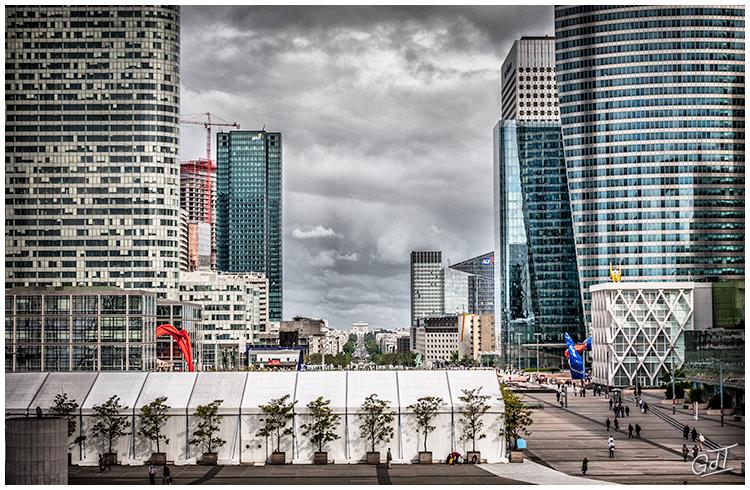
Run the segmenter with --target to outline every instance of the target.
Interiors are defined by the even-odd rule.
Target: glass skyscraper
[[[518,156],[523,203],[523,213],[528,246],[528,264],[531,300],[535,331],[542,334],[541,341],[545,343],[564,343],[563,333],[568,331],[575,340],[583,340],[584,334],[579,286],[564,157],[560,124],[555,122],[524,122],[517,125]]]
[[[282,144],[281,133],[261,131],[231,131],[217,133],[217,202],[216,219],[217,241],[217,270],[232,272],[264,272],[269,282],[268,312],[270,321],[282,321],[282,242],[281,238],[282,216]]]
[[[179,269],[179,120],[180,12],[177,6],[12,6],[5,8],[6,72],[6,128],[5,178],[6,190],[6,288],[56,286],[110,286],[154,290],[161,296],[176,295]]]
[[[482,315],[495,314],[494,307],[494,253],[490,252],[452,265],[448,268],[470,274],[468,281],[468,313]]]
[[[623,281],[673,281],[705,278],[744,279],[744,157],[744,131],[745,13],[743,8],[716,6],[560,6],[555,8],[556,70],[578,266],[586,316],[590,315],[589,285],[608,281],[610,265],[622,265]]]

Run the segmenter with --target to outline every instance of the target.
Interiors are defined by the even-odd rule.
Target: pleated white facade
[[[194,415],[198,406],[220,400],[220,437],[227,442],[216,450],[219,464],[250,464],[267,462],[276,447],[276,439],[257,436],[264,418],[259,406],[286,395],[296,402],[292,424],[294,435],[282,437],[280,447],[288,461],[298,464],[310,464],[317,449],[304,434],[302,426],[311,420],[307,404],[320,396],[331,401],[330,408],[341,417],[336,432],[339,438],[325,446],[329,461],[346,464],[362,463],[371,449],[370,442],[361,436],[359,415],[364,400],[373,393],[389,403],[389,409],[394,412],[393,439],[375,447],[383,460],[389,447],[395,463],[413,463],[424,448],[424,439],[417,428],[414,414],[408,407],[424,396],[440,397],[443,402],[433,423],[436,429],[427,436],[427,450],[432,452],[434,460],[444,460],[451,451],[463,453],[473,449],[472,442],[462,440],[461,390],[480,388],[491,407],[483,417],[486,437],[476,442],[476,448],[488,462],[506,462],[505,446],[500,430],[504,421],[504,406],[494,370],[411,370],[404,371],[230,372],[174,373],[151,372],[49,373],[5,373],[6,416],[33,416],[38,405],[46,414],[58,392],[79,403],[79,433],[87,437],[80,448],[71,448],[74,464],[96,465],[100,454],[108,451],[107,443],[91,433],[95,421],[93,407],[116,395],[128,409],[122,413],[131,421],[130,434],[117,441],[113,448],[122,464],[141,465],[156,451],[155,444],[139,434],[141,407],[165,395],[170,417],[163,429],[170,442],[162,442],[160,449],[167,454],[167,460],[178,465],[195,464],[205,449],[189,443],[199,419]]]

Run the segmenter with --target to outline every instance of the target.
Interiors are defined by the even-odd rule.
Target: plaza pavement
[[[589,389],[585,398],[575,397],[569,391],[568,408],[561,408],[553,393],[522,393],[522,399],[529,402],[544,402],[544,408],[532,410],[533,423],[528,441],[527,457],[537,462],[569,475],[581,476],[581,463],[584,457],[589,458],[589,469],[586,477],[615,483],[638,484],[744,484],[744,476],[728,472],[704,477],[693,475],[691,456],[685,464],[681,452],[683,441],[681,428],[686,422],[691,428],[695,426],[710,441],[709,448],[739,444],[730,454],[727,466],[740,470],[744,463],[744,423],[731,421],[721,428],[717,417],[702,417],[696,422],[686,410],[674,416],[675,422],[671,422],[671,407],[660,405],[658,401],[663,391],[643,392],[644,397],[649,403],[649,414],[642,414],[635,404],[631,390],[623,392],[624,401],[630,408],[630,416],[620,420],[620,430],[607,432],[604,423],[607,417],[614,419],[604,396],[595,397]],[[642,427],[641,439],[628,439],[627,423],[638,424]],[[607,436],[613,434],[616,449],[614,460],[608,457]],[[692,450],[693,442],[688,441],[688,448]]]

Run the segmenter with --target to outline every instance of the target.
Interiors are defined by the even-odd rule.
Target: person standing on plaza
[[[609,418],[607,418],[605,424],[607,432],[608,430],[609,432],[610,428],[611,422]]]
[[[702,452],[704,449],[705,438],[701,432],[698,437],[699,443],[699,447]]]
[[[560,392],[558,391],[556,391],[556,401],[559,402],[560,400]]]
[[[635,425],[636,438],[640,439],[641,437],[641,426],[638,424]]]
[[[611,399],[609,399],[609,409],[612,410],[613,406],[613,400]]]
[[[583,476],[585,476],[588,469],[588,460],[585,456],[582,462],[582,472]]]
[[[165,463],[163,470],[163,484],[167,485],[171,485],[172,481],[171,474],[169,467]]]
[[[648,414],[648,411],[649,407],[647,402],[644,402],[643,406],[644,412],[644,414]]]
[[[683,429],[683,436],[686,441],[689,438],[690,430],[689,426],[686,424]]]
[[[155,485],[156,483],[156,472],[155,465],[151,464],[148,469],[149,481],[151,485]]]
[[[619,426],[618,417],[615,417],[614,420],[614,430],[617,431],[619,430]]]
[[[694,445],[692,449],[693,458],[696,459],[699,453],[699,449],[697,445]]]
[[[387,466],[390,470],[391,467],[391,465],[392,457],[391,448],[388,448],[386,459],[387,461]]]
[[[682,450],[684,461],[685,462],[687,462],[687,458],[689,453],[689,451],[686,445],[687,444],[683,444]]]
[[[103,455],[101,454],[99,454],[98,461],[99,466],[99,470],[100,474],[104,469],[104,466]]]
[[[632,424],[629,423],[628,428],[628,437],[629,439],[633,438],[633,428]]]
[[[610,436],[608,441],[609,457],[610,458],[614,458],[614,453],[615,447],[614,440],[612,436]]]
[[[695,427],[692,428],[691,436],[692,442],[696,442],[697,438],[697,431]]]

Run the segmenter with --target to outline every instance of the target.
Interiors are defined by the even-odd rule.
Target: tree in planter
[[[93,427],[93,432],[108,442],[108,453],[112,455],[112,446],[122,437],[130,433],[126,431],[131,425],[127,416],[119,415],[130,407],[121,405],[119,396],[114,395],[102,404],[93,406],[93,410],[97,421]]]
[[[318,447],[318,452],[323,452],[324,445],[341,437],[335,432],[340,422],[340,415],[333,414],[330,406],[331,400],[324,400],[322,396],[306,404],[313,421],[309,423],[301,425],[304,436],[309,436],[311,442]]]
[[[481,418],[491,406],[486,401],[491,397],[488,395],[480,395],[481,387],[472,390],[466,389],[461,390],[462,394],[458,397],[463,405],[459,411],[462,422],[462,439],[468,441],[472,441],[472,452],[476,452],[476,441],[485,438],[486,434],[483,433],[484,423]]]
[[[505,406],[505,424],[500,433],[505,435],[509,449],[511,446],[511,440],[513,440],[513,448],[517,448],[517,440],[519,436],[523,434],[528,436],[532,433],[527,429],[533,422],[530,409],[524,405],[520,398],[504,385],[501,385],[501,390]]]
[[[79,409],[79,404],[73,399],[69,400],[67,394],[64,393],[56,395],[52,405],[49,410],[56,415],[67,417],[68,425],[68,435],[69,439],[76,431],[77,427],[77,419],[75,413]],[[79,434],[75,439],[71,445],[81,445],[86,438],[85,436]]]
[[[690,389],[689,395],[689,399],[690,403],[698,402],[699,403],[705,403],[705,389],[701,386],[703,385],[699,385],[694,388]]]
[[[156,453],[161,453],[160,448],[160,441],[164,440],[165,444],[169,444],[169,439],[162,432],[162,428],[170,416],[166,414],[170,408],[166,403],[167,397],[159,397],[141,408],[141,429],[138,433],[151,441],[155,441],[157,449]]]
[[[392,439],[394,434],[392,424],[395,416],[394,412],[388,410],[389,406],[389,402],[378,399],[376,394],[372,394],[365,399],[365,401],[361,407],[362,411],[358,416],[360,423],[360,433],[361,437],[370,440],[371,452],[375,452],[376,443],[386,443]]]
[[[218,409],[224,400],[216,400],[206,405],[199,405],[196,409],[195,415],[200,419],[198,423],[197,428],[193,433],[193,437],[190,441],[190,445],[202,445],[205,449],[204,453],[214,453],[216,449],[222,446],[227,442],[216,435],[220,428],[220,418],[218,414]]]
[[[276,448],[274,452],[281,452],[280,447],[281,437],[293,434],[293,428],[287,426],[293,417],[293,411],[296,401],[289,403],[290,395],[287,394],[277,399],[272,399],[268,404],[258,406],[264,415],[263,426],[256,435],[264,437],[274,437],[276,440]]]
[[[435,430],[436,427],[430,424],[437,415],[438,411],[443,404],[443,399],[439,397],[428,396],[419,398],[416,403],[408,406],[407,408],[415,414],[420,433],[424,433],[424,452],[427,452],[427,438],[429,433]]]

